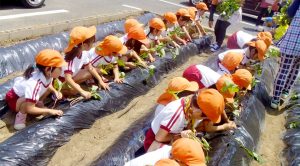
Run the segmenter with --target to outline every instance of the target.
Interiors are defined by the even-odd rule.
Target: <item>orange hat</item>
[[[94,36],[95,36],[96,32],[96,27],[94,26],[88,27],[78,26],[73,28],[70,33],[70,37],[69,41],[68,46],[64,51],[65,53],[70,51],[76,46],[81,43],[82,43],[86,40]]]
[[[243,59],[243,54],[235,52],[228,52],[224,57],[222,61],[221,62],[222,65],[230,71],[235,70],[239,65]]]
[[[194,7],[188,7],[188,11],[192,19],[194,20],[196,16],[197,9]]]
[[[188,138],[180,138],[173,143],[172,146],[171,152],[172,158],[179,162],[189,166],[206,166],[205,156],[203,151],[202,146],[200,143]]]
[[[58,51],[51,49],[45,49],[41,51],[40,51],[35,58],[36,63],[43,66],[52,67],[59,67],[66,66],[67,64],[62,56]]]
[[[205,89],[200,91],[199,90],[197,101],[197,103],[201,110],[208,118],[209,119],[215,123],[219,123],[221,120],[221,115],[224,110],[225,106],[224,99],[223,97],[217,90],[213,89]]]
[[[165,26],[164,22],[159,18],[154,18],[149,21],[149,26],[156,29],[161,30],[165,30],[166,29]]]
[[[192,18],[191,17],[191,16],[188,11],[188,10],[184,8],[180,8],[176,13],[176,15],[188,17]]]
[[[257,38],[260,39],[265,38],[263,37],[267,37],[271,39],[272,41],[273,38],[271,33],[266,31],[267,32],[260,32],[257,34]]]
[[[127,47],[123,45],[119,38],[115,36],[111,35],[110,35],[106,37],[105,37],[103,41],[102,41],[96,46],[95,51],[98,55],[106,56],[109,55],[114,52],[117,53],[121,54],[125,54],[127,51]]]
[[[258,57],[260,61],[263,61],[264,60],[267,49],[268,48],[266,44],[263,40],[259,40],[255,41],[246,43],[248,44],[248,45],[256,48],[258,53]]]
[[[251,90],[251,86],[252,80],[253,79],[252,75],[248,70],[244,69],[238,69],[233,75],[232,73],[232,78],[233,82],[241,88],[245,88],[249,90]]]
[[[136,19],[127,19],[124,24],[125,33],[128,33],[130,29],[131,28],[136,26],[143,27],[143,24],[139,23]]]
[[[222,76],[218,79],[218,80],[216,84],[216,86],[217,90],[221,93],[227,102],[231,103],[235,102],[234,101],[235,92],[231,92],[228,90],[224,91],[223,89],[224,87],[229,85],[232,84],[234,85],[234,83],[231,78],[230,75],[226,75],[226,74]]]
[[[199,10],[203,10],[208,11],[208,7],[207,6],[204,2],[200,2],[196,4],[196,8]]]
[[[260,40],[263,40],[265,43],[267,47],[268,48],[273,42],[271,41],[273,40],[268,37],[264,37]]]
[[[158,98],[157,103],[164,105],[166,105],[172,101],[177,100],[175,99],[179,99],[178,98],[175,93],[178,93],[184,91],[188,91],[195,92],[199,89],[198,84],[198,83],[193,81],[191,82],[190,82],[186,79],[182,77],[174,77],[169,83],[165,93],[164,93]]]
[[[217,0],[212,0],[212,5],[218,5],[219,1]]]
[[[154,166],[180,166],[175,160],[169,159],[162,159],[158,161],[157,161]]]
[[[165,17],[163,18],[169,22],[173,23],[173,24],[177,23],[177,18],[175,14],[171,12],[166,12],[168,13],[165,13],[163,17]]]
[[[134,39],[139,41],[143,43],[144,44],[148,44],[149,42],[149,40],[148,40],[143,28],[139,27],[134,27],[130,29],[127,36],[129,40],[130,39]]]

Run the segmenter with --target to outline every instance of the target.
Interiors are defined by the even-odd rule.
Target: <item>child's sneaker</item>
[[[289,93],[287,91],[283,91],[281,97],[283,99],[289,98],[288,97]]]
[[[210,48],[213,48],[217,46],[217,43],[212,43],[214,44],[210,44]]]
[[[272,100],[271,102],[271,106],[270,104],[271,108],[276,109],[278,109],[279,105],[279,102]]]
[[[215,45],[217,46],[210,49],[212,52],[214,52],[218,51],[221,47],[217,45]]]
[[[19,111],[16,115],[14,126],[14,127],[16,130],[20,130],[26,127],[26,120],[27,114],[24,114],[20,112]]]

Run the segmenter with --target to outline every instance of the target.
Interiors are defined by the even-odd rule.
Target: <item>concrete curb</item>
[[[16,29],[4,31],[0,31],[0,46],[7,45],[7,43],[11,43],[18,41],[40,37],[46,35],[54,34],[60,32],[69,30],[75,26],[81,25],[82,26],[88,26],[97,25],[108,22],[122,19],[131,16],[136,16],[140,15],[146,11],[137,11],[129,10],[127,11],[118,12],[111,14],[105,14],[86,17],[77,19],[73,19],[59,22],[44,24]]]

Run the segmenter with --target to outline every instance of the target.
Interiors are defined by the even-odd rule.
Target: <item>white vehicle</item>
[[[21,0],[22,3],[25,7],[30,8],[37,8],[42,7],[45,1],[46,0]]]

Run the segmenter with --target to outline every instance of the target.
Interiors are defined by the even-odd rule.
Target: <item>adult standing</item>
[[[271,102],[271,108],[277,109],[279,105],[280,99],[281,94],[283,98],[286,98],[299,73],[300,61],[300,39],[299,41],[300,35],[300,0],[294,0],[290,7],[289,7],[287,12],[289,16],[293,19],[289,28],[278,44],[279,49],[280,47],[281,56],[280,67],[278,72],[274,83],[274,87],[273,96]]]

